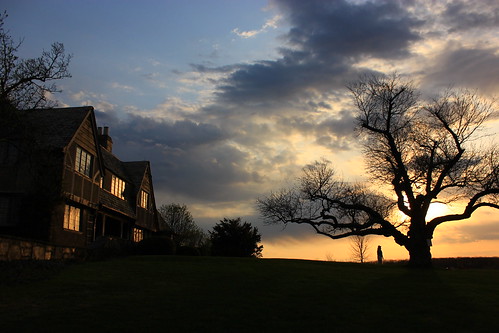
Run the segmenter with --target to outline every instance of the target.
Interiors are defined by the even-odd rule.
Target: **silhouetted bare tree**
[[[353,260],[354,260],[360,263],[364,263],[369,258],[370,242],[368,236],[362,236],[356,235],[352,237],[350,245]]]
[[[40,57],[27,59],[20,59],[17,55],[18,49],[22,44],[22,40],[16,43],[4,28],[4,21],[7,16],[5,11],[0,17],[0,105],[9,105],[17,109],[29,109],[49,107],[55,105],[47,98],[49,94],[59,91],[52,81],[70,77],[68,68],[71,56],[66,54],[62,43],[53,43],[49,51],[43,51]]]
[[[270,223],[298,223],[311,225],[318,233],[336,239],[357,235],[362,236],[373,234],[393,237],[396,243],[406,248],[410,255],[410,264],[414,266],[431,266],[431,242],[435,229],[443,223],[467,219],[481,207],[499,208],[499,170],[498,147],[479,148],[475,143],[479,137],[479,130],[492,113],[494,105],[470,91],[448,92],[430,102],[422,102],[416,88],[409,82],[403,81],[397,74],[389,77],[367,77],[349,87],[358,110],[357,123],[368,171],[377,190],[365,184],[354,184],[343,181],[336,176],[328,161],[320,161],[305,167],[299,186],[273,193],[258,201],[259,212]],[[439,216],[427,221],[427,216],[431,203],[437,201],[443,203],[462,202],[465,207],[455,213]]]

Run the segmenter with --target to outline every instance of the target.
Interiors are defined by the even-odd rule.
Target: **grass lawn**
[[[499,270],[486,270],[482,269],[418,271],[395,265],[376,265],[292,260],[159,256],[120,259],[71,265],[40,281],[0,284],[0,332],[7,332],[273,332],[484,332],[493,331],[499,327]]]

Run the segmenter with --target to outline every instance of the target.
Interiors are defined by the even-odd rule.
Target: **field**
[[[32,271],[25,267],[15,272],[4,270],[0,287],[0,332],[282,332],[483,332],[492,331],[499,327],[499,269],[460,269],[410,270],[400,265],[379,265],[290,260],[160,256],[152,256],[83,263],[48,269],[39,268]],[[19,274],[22,283],[6,278],[6,274]]]

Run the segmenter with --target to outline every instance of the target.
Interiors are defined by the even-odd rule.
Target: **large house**
[[[80,248],[86,247],[101,237],[115,237],[137,242],[159,230],[159,215],[156,209],[150,163],[146,161],[122,162],[112,152],[112,142],[108,127],[97,128],[93,107],[60,108],[18,112],[13,126],[7,123],[1,124],[9,135],[0,136],[0,234],[41,241],[57,246]]]

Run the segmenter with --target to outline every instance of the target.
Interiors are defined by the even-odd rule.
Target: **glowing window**
[[[140,202],[140,206],[143,208],[147,209],[148,208],[149,200],[149,194],[146,192],[142,190],[141,191]]]
[[[63,224],[64,229],[78,231],[80,231],[80,222],[81,212],[80,208],[74,207],[66,204],[65,208],[64,221],[64,226]]]
[[[89,177],[91,176],[92,160],[92,155],[87,152],[81,148],[77,147],[76,151],[75,170]]]
[[[136,242],[141,242],[139,241],[143,240],[143,230],[136,228],[134,228],[133,231],[133,241]]]
[[[122,179],[119,178],[114,175],[112,175],[111,188],[111,193],[116,196],[122,199],[124,199],[125,183]]]

